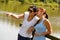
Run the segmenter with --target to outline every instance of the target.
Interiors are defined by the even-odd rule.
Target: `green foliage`
[[[23,5],[25,1],[26,0],[19,0],[19,3],[20,1]]]
[[[6,9],[7,11],[16,12],[16,11],[18,8],[19,5],[20,7],[21,3],[17,1],[9,1],[7,5],[6,4],[7,8]]]
[[[42,2],[44,2],[44,0],[39,0]]]
[[[0,5],[0,10],[10,11],[9,12],[17,12],[17,13],[23,13],[23,12],[27,11],[28,7],[33,4],[39,7],[42,7],[48,10],[47,11],[50,15],[54,14],[54,10],[56,10],[58,6],[58,4],[54,2],[50,3],[48,1],[47,3],[44,3],[44,2],[36,2],[35,4],[32,0],[31,0],[32,2],[31,3],[29,2],[29,0],[25,0],[25,3],[24,4],[21,4],[21,2],[18,1],[10,1],[6,5],[5,3],[0,3],[1,5]],[[52,14],[50,14],[51,12]],[[50,11],[52,11],[50,12]],[[38,0],[39,1],[39,0]],[[27,3],[28,2],[28,3]],[[29,3],[30,3],[30,4]]]
[[[26,11],[27,11],[27,10],[29,6],[34,4],[35,5],[38,7],[41,7],[46,9],[47,13],[51,20],[51,16],[52,17],[56,16],[55,17],[57,16],[60,17],[60,9],[57,7],[60,6],[56,3],[57,1],[55,3],[55,0],[50,0],[50,3],[48,0],[44,0],[44,3],[43,1],[41,2],[40,0],[36,0],[36,2],[33,1],[35,0],[25,0],[23,4],[20,2],[15,0],[11,1],[13,0],[9,0],[7,4],[5,3],[1,3],[0,1],[0,10],[9,11],[10,12],[23,13]],[[57,29],[58,30],[60,28],[56,28],[56,27],[55,23],[53,26],[53,30]],[[16,23],[16,25],[20,23],[19,21],[20,21],[19,19]],[[12,22],[15,20],[11,20],[11,23],[14,24]],[[51,22],[54,22],[52,20],[54,19],[52,19]],[[0,16],[2,16],[1,14]],[[21,22],[22,22],[22,21],[21,20]]]

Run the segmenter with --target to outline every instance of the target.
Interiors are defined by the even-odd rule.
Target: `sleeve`
[[[35,19],[37,20],[41,19],[39,17],[35,16]]]
[[[29,12],[24,12],[24,19],[28,19],[27,18],[29,14]]]
[[[36,25],[39,19],[36,15],[34,21],[34,24],[35,22],[34,27]]]

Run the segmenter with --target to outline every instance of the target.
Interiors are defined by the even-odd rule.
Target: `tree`
[[[34,2],[37,2],[37,0],[34,0]]]
[[[44,0],[39,0],[42,2],[44,2]]]
[[[20,4],[22,4],[26,1],[22,0],[20,0],[18,1],[22,3]]]

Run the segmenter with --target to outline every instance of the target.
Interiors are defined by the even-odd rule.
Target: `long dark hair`
[[[46,12],[42,13],[46,15],[45,18],[48,19],[48,14]]]

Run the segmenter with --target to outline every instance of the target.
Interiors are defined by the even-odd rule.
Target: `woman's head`
[[[43,8],[38,8],[37,13],[39,14],[36,14],[40,17],[44,16],[44,17],[48,19],[48,15],[46,14],[46,10]]]
[[[33,12],[37,12],[37,7],[35,6],[30,6],[28,9],[28,11]]]
[[[37,9],[37,7],[35,6],[30,6],[28,9],[28,10],[32,15],[36,15]]]

